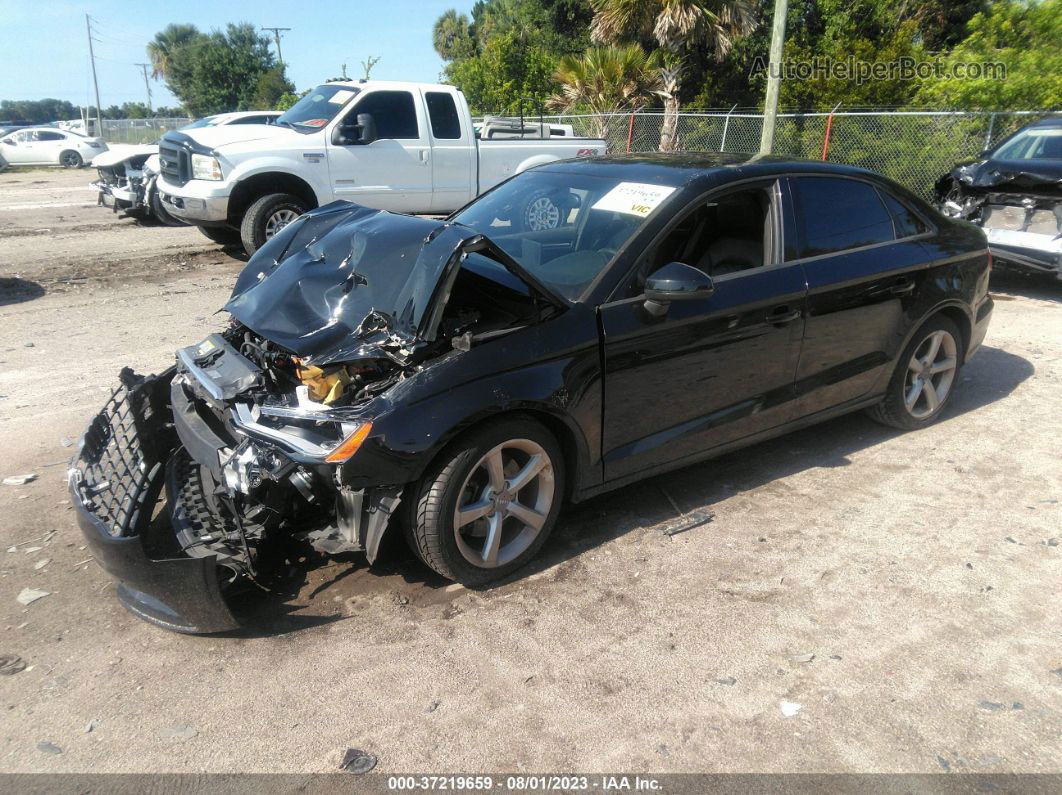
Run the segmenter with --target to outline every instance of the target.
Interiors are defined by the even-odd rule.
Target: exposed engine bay
[[[98,190],[97,205],[110,207],[113,212],[140,219],[154,219],[166,225],[175,226],[186,225],[183,221],[168,213],[157,197],[156,184],[160,169],[157,145],[143,145],[120,150],[111,150],[94,158],[93,165],[97,169],[98,179],[91,185]]]
[[[1007,163],[988,159],[958,166],[937,181],[935,189],[938,206],[944,214],[976,223],[984,229],[992,252],[999,259],[1029,270],[1052,273],[1062,280],[1062,160],[1032,161],[1023,164]]]
[[[270,590],[270,574],[289,543],[307,544],[323,554],[362,552],[373,562],[382,536],[402,499],[405,482],[351,480],[345,466],[371,438],[374,421],[387,412],[390,390],[444,362],[558,311],[562,304],[490,241],[467,227],[336,203],[307,214],[269,241],[247,264],[225,308],[233,318],[225,330],[177,351],[175,366],[157,376],[141,377],[125,369],[120,387],[86,433],[69,475],[84,531],[103,560],[116,558],[107,541],[136,540],[137,563],[109,567],[121,582],[119,597],[136,614],[180,632],[210,632],[236,626],[223,595],[241,582]],[[179,589],[158,578],[159,563],[181,571]]]

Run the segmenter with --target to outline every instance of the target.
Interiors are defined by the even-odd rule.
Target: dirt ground
[[[921,433],[896,434],[856,414],[607,495],[567,511],[537,564],[506,584],[477,593],[443,583],[392,541],[377,568],[355,559],[310,572],[298,598],[264,609],[245,635],[190,638],[155,629],[122,610],[106,575],[87,557],[62,481],[72,444],[127,363],[144,372],[165,369],[174,349],[221,325],[218,309],[241,265],[190,228],[139,227],[95,206],[89,172],[41,171],[0,173],[0,475],[39,474],[32,484],[0,487],[0,655],[19,655],[29,667],[0,679],[0,769],[7,771],[331,771],[349,746],[378,755],[380,771],[1059,772],[1062,768],[1062,447],[1062,283],[995,273],[996,315],[985,346],[963,372],[959,391],[944,420]],[[715,520],[675,536],[674,500],[682,511],[711,509]],[[15,600],[24,587],[50,593],[26,607]]]

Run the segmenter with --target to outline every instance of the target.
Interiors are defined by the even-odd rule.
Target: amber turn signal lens
[[[372,422],[366,422],[358,427],[356,431],[349,436],[328,455],[325,460],[328,463],[343,463],[349,460],[358,450],[370,432],[372,427]]]

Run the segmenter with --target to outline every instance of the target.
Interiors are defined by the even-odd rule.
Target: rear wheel
[[[73,150],[67,150],[60,153],[59,163],[65,168],[79,168],[83,166],[83,159],[79,153]]]
[[[554,192],[549,190],[534,191],[520,206],[519,217],[522,229],[526,231],[544,231],[558,228],[562,224],[564,211],[560,205],[554,200]]]
[[[230,227],[198,226],[199,231],[210,240],[223,246],[239,245],[241,242],[240,232]]]
[[[881,403],[870,409],[870,416],[884,424],[905,430],[921,429],[935,421],[950,400],[961,365],[960,341],[963,337],[954,322],[942,315],[931,319],[918,331],[901,356],[887,388],[886,396]]]
[[[248,207],[240,227],[240,236],[247,254],[251,255],[269,239],[309,209],[305,202],[294,195],[282,193],[276,193],[261,197]]]
[[[544,544],[559,514],[564,492],[564,463],[561,448],[550,432],[531,419],[513,418],[494,422],[460,440],[448,450],[420,482],[411,531],[414,549],[426,564],[445,577],[469,585],[478,585],[502,578],[527,563]]]

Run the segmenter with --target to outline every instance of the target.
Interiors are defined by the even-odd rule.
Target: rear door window
[[[792,181],[799,222],[801,244],[800,257],[818,256],[891,241],[895,239],[893,219],[875,188],[868,183],[840,177],[795,177]]]
[[[420,137],[415,106],[412,94],[407,91],[378,91],[365,96],[354,109],[353,114],[369,113],[374,117],[378,139],[419,139]]]
[[[60,133],[48,131],[39,131],[37,134],[37,141],[50,141],[65,140],[65,136]]]
[[[451,94],[443,92],[429,92],[425,95],[433,136],[437,139],[459,139],[461,135],[460,122],[455,101]]]

